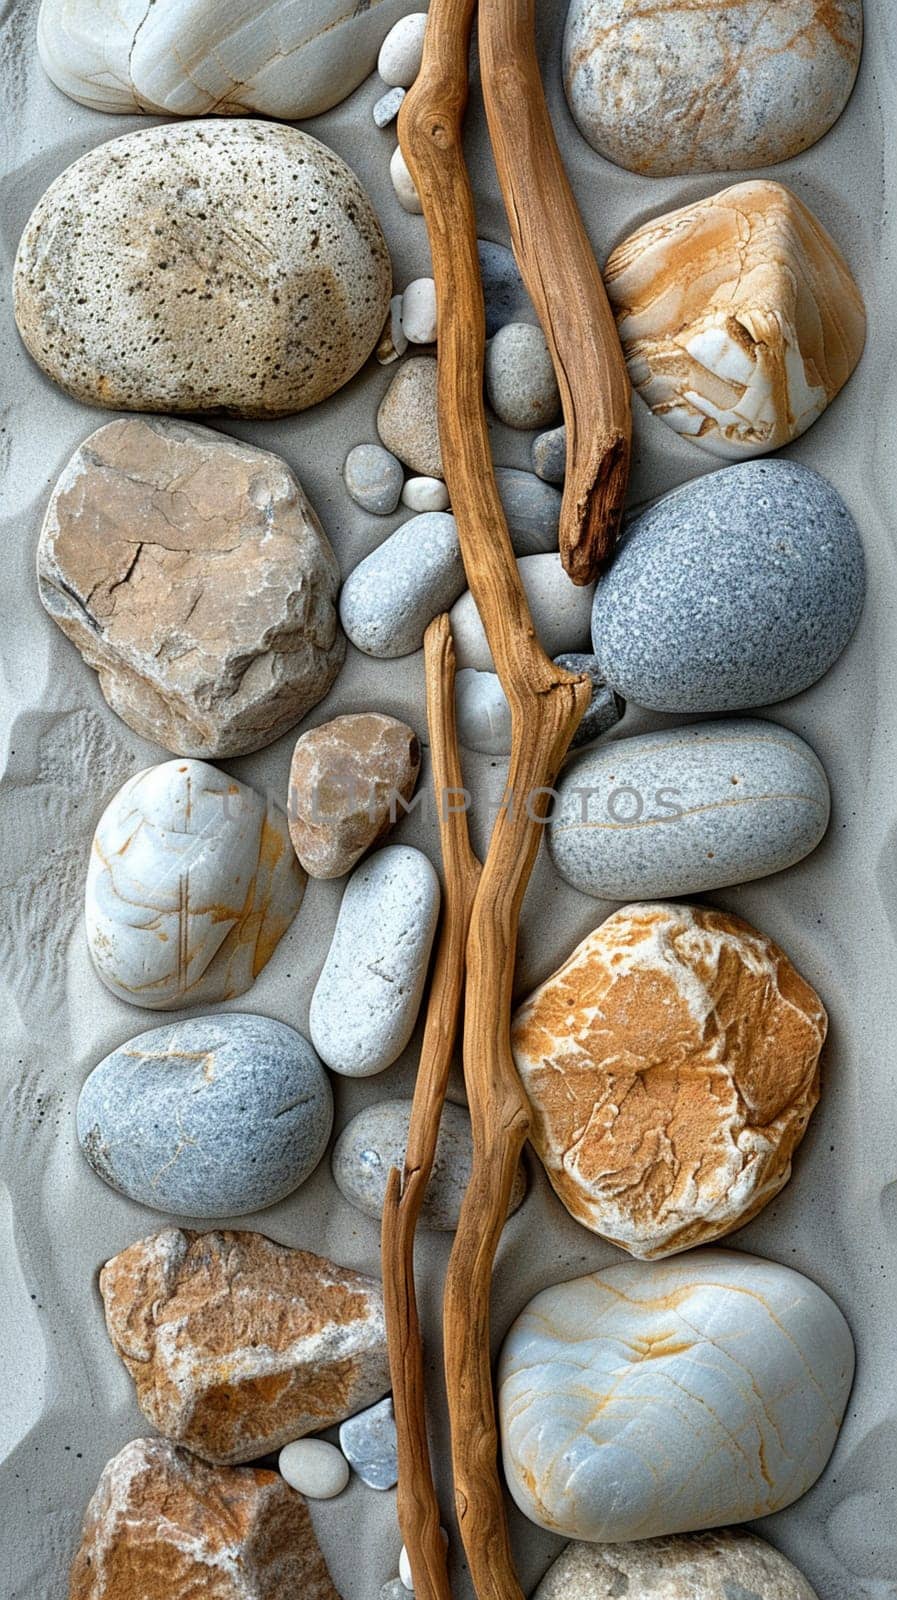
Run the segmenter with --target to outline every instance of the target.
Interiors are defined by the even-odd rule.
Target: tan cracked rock
[[[704,906],[651,903],[627,906],[608,918],[518,1010],[511,1029],[515,1060],[533,1110],[532,1142],[561,1201],[576,1220],[639,1258],[659,1258],[719,1238],[748,1221],[779,1192],[790,1176],[792,1157],[819,1097],[819,1057],[827,1029],[827,1016],[818,996],[775,943],[740,920]]]
[[[170,1228],[137,1242],[110,1260],[99,1274],[109,1336],[135,1383],[138,1403],[145,1416],[168,1438],[214,1464],[248,1461],[347,1418],[383,1397],[390,1387],[382,1293],[377,1281],[311,1253],[283,1246],[258,1233],[242,1231],[199,1233]]]
[[[866,323],[863,298],[836,244],[807,207],[788,188],[767,180],[750,180],[646,223],[613,250],[604,273],[633,385],[654,413],[673,429],[719,457],[742,459],[776,450],[802,434],[837,395],[857,365],[864,346]]]
[[[569,1544],[549,1569],[535,1591],[531,1600],[819,1600],[815,1592],[799,1571],[778,1550],[750,1533],[726,1531],[604,1545],[576,1542]]]
[[[86,1511],[81,1540],[70,1572],[70,1600],[204,1600],[339,1600],[315,1535],[305,1500],[271,1470],[213,1468],[162,1439],[131,1440],[106,1466]]]
[[[411,799],[420,769],[421,757],[420,742],[411,728],[396,719],[376,712],[342,716],[302,734],[296,744],[291,765],[288,811],[290,835],[300,863],[311,877],[329,879],[347,874],[371,845],[378,841],[402,815],[401,802]]]
[[[415,473],[442,479],[444,474],[439,437],[437,410],[437,359],[426,356],[407,359],[393,378],[378,410],[377,427],[381,442],[408,467]]]
[[[292,727],[329,691],[345,656],[345,640],[337,613],[339,566],[316,515],[290,468],[278,457],[201,426],[164,418],[129,418],[107,424],[89,436],[74,454],[53,489],[38,547],[38,588],[45,608],[97,672],[106,702],[138,734],[184,756],[232,757],[260,749]]]

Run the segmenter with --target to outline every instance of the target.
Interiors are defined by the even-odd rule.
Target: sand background
[[[759,1529],[799,1564],[824,1600],[882,1600],[897,1595],[897,1419],[893,1336],[897,1181],[894,1129],[894,956],[897,914],[894,782],[897,709],[894,326],[895,222],[885,183],[896,162],[897,45],[891,0],[867,0],[867,42],[858,87],[842,120],[814,150],[769,172],[792,186],[835,234],[859,279],[871,313],[867,354],[847,390],[788,455],[827,474],[860,524],[869,563],[869,598],[857,637],[826,680],[772,714],[811,743],[828,769],[834,796],[833,824],[821,849],[787,875],[708,897],[773,935],[821,992],[832,1015],[822,1098],[785,1193],[731,1243],[797,1268],[823,1284],[847,1314],[858,1345],[858,1377],[837,1451],[815,1490]],[[61,1600],[84,1506],[107,1459],[130,1438],[148,1431],[105,1334],[95,1278],[106,1258],[167,1220],[113,1193],[89,1171],[76,1146],[73,1115],[81,1083],[99,1058],[133,1034],[172,1018],[122,1004],[105,990],[90,968],[81,920],[83,884],[92,830],[105,803],[128,774],[167,756],[138,738],[107,709],[93,674],[40,608],[34,579],[34,552],[49,490],[73,449],[112,414],[85,409],[38,372],[17,340],[6,289],[2,297],[2,719],[0,991],[5,1015],[0,1142],[0,1491],[2,1600]],[[43,77],[34,46],[37,0],[7,0],[0,11],[4,119],[2,241],[5,284],[24,221],[50,181],[83,152],[146,121],[91,112],[68,101]],[[371,363],[350,387],[308,413],[273,423],[222,423],[228,432],[281,453],[296,471],[330,535],[344,575],[402,519],[370,518],[349,501],[339,472],[348,447],[375,436],[375,411],[392,373]],[[641,180],[610,166],[588,148],[570,121],[559,82],[562,0],[541,0],[540,45],[553,114],[598,258],[642,219],[723,187],[724,178]],[[529,1155],[530,1195],[504,1234],[495,1280],[495,1342],[538,1289],[620,1258],[567,1217]],[[348,160],[372,193],[392,251],[397,286],[430,269],[424,223],[400,210],[387,175],[395,132],[375,130],[370,113],[379,88],[373,77],[336,110],[306,125]],[[393,1494],[377,1494],[355,1480],[341,1499],[312,1507],[317,1532],[344,1600],[377,1600],[380,1584],[396,1573],[400,1542]],[[342,1201],[325,1160],[313,1178],[290,1199],[239,1224],[377,1273],[378,1228]],[[341,885],[311,883],[298,918],[251,992],[234,1005],[306,1028],[308,1001],[335,922]],[[566,888],[541,855],[524,908],[517,991],[526,994],[613,908]],[[307,722],[374,707],[424,728],[422,656],[378,663],[350,650],[344,672]],[[633,503],[715,468],[714,460],[652,419],[637,402]],[[418,1257],[443,1505],[448,1518],[447,1435],[439,1386],[439,1288],[450,1240],[423,1233]],[[483,121],[475,65],[468,143],[483,236],[508,237]],[[363,1104],[411,1091],[420,1036],[387,1074],[360,1083],[335,1078],[337,1132]],[[235,776],[285,797],[293,733],[261,753],[225,765]],[[512,1539],[527,1592],[563,1545],[512,1514]],[[489,834],[488,797],[501,794],[502,764],[467,756],[478,848]],[[528,466],[529,437],[494,428],[496,462]],[[435,825],[415,814],[394,835],[438,858]],[[471,1594],[457,1534],[452,1537],[455,1596]],[[630,711],[622,733],[665,721]],[[464,1098],[457,1071],[451,1097]]]

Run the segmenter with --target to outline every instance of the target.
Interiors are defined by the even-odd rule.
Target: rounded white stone
[[[418,513],[437,512],[447,512],[450,503],[448,491],[444,482],[436,478],[425,476],[420,476],[407,479],[402,489],[401,498],[403,504]]]
[[[428,345],[434,343],[437,337],[437,309],[435,280],[431,277],[423,277],[411,281],[403,291],[402,326],[407,339],[413,344]]]
[[[401,327],[402,307],[402,297],[400,293],[391,297],[389,308],[383,330],[375,352],[377,360],[381,365],[390,365],[408,350],[408,341]]]
[[[777,1550],[752,1534],[731,1529],[696,1535],[601,1545],[575,1542],[567,1545],[537,1587],[531,1600],[615,1600],[616,1596],[636,1600],[819,1600],[800,1572]]]
[[[408,88],[414,83],[420,69],[428,14],[424,12],[413,12],[399,19],[388,32],[381,46],[377,62],[377,70],[382,80],[389,86]]]
[[[575,586],[564,571],[559,554],[547,553],[521,557],[517,564],[537,633],[544,649],[550,656],[585,648],[589,639],[591,608],[595,585]],[[468,589],[457,601],[451,610],[451,624],[458,666],[493,672],[494,667],[487,641],[472,595]]]
[[[491,755],[507,755],[511,747],[511,709],[496,673],[464,667],[456,675],[456,716],[458,737],[463,747]]]
[[[345,889],[332,942],[310,1003],[310,1033],[318,1053],[330,1069],[348,1077],[367,1077],[383,1071],[395,1061],[409,1042],[420,1005],[440,907],[440,883],[427,857],[412,847],[393,845],[372,854],[354,870]]]
[[[397,145],[390,162],[390,176],[397,198],[404,209],[411,214],[422,214],[421,202],[400,146]]]
[[[289,1486],[310,1499],[331,1499],[341,1494],[349,1482],[350,1467],[340,1450],[330,1443],[321,1439],[303,1438],[287,1445],[280,1451],[278,1459],[279,1471]]]

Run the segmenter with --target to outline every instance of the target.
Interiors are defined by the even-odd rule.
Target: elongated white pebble
[[[415,12],[400,18],[389,31],[384,39],[378,56],[377,69],[381,78],[387,85],[408,88],[414,83],[421,66],[427,18],[426,12]]]
[[[400,1556],[399,1567],[400,1580],[404,1588],[414,1594],[414,1588],[409,1557],[405,1546],[403,1545]],[[445,1528],[440,1529],[445,1546],[448,1547],[449,1539]]]
[[[375,125],[380,128],[386,128],[397,116],[406,92],[402,87],[394,87],[389,89],[378,99],[373,108],[372,114]]]
[[[390,176],[397,198],[404,209],[411,214],[422,214],[422,206],[415,186],[400,146],[397,145],[390,162]]]
[[[437,309],[435,280],[431,277],[421,277],[410,282],[403,291],[402,325],[405,335],[411,343],[425,345],[435,343],[437,336]]]
[[[293,1489],[311,1499],[331,1499],[343,1492],[349,1482],[350,1466],[340,1450],[324,1439],[304,1438],[288,1444],[279,1452],[278,1465],[281,1475]]]
[[[450,502],[447,487],[441,479],[425,476],[418,476],[407,479],[404,484],[401,495],[402,503],[415,512],[444,512],[448,510]]]

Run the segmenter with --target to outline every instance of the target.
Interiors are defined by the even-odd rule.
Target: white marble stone
[[[418,513],[448,511],[450,502],[447,488],[443,480],[428,476],[418,476],[407,479],[402,489],[401,502],[410,509]]]
[[[382,43],[377,60],[377,69],[380,76],[387,85],[408,88],[412,85],[420,69],[427,19],[427,12],[412,12],[400,18],[390,29]]]
[[[341,1451],[325,1440],[304,1437],[281,1448],[278,1459],[278,1468],[285,1481],[298,1492],[311,1499],[325,1500],[334,1498],[343,1492],[350,1479],[350,1466]]]
[[[437,312],[435,280],[431,277],[423,277],[411,281],[403,290],[402,323],[403,330],[410,343],[425,345],[435,343],[437,336]]]
[[[558,553],[545,553],[521,557],[517,564],[537,633],[544,649],[551,656],[564,652],[584,649],[588,643],[594,585],[575,586],[564,571]],[[455,603],[451,612],[451,623],[458,666],[475,668],[480,671],[494,671],[492,657],[472,594],[468,589]]]

